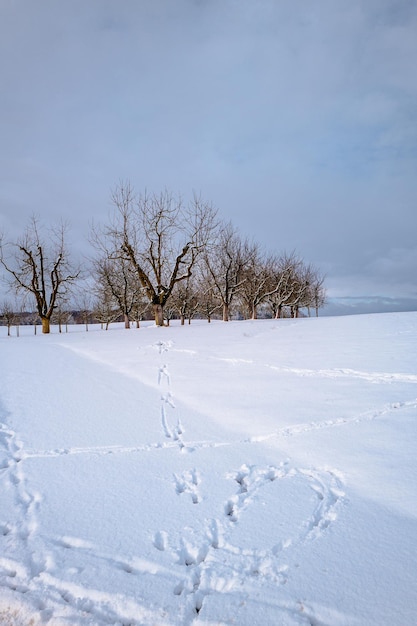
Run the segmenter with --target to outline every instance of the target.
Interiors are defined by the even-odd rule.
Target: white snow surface
[[[97,327],[70,327],[68,333],[35,336],[31,328],[20,328],[20,337],[6,337],[6,328],[0,328],[0,624],[20,625],[293,626],[409,626],[417,620],[417,312],[271,321],[203,322],[160,328],[150,324],[128,330],[116,325],[106,332]]]

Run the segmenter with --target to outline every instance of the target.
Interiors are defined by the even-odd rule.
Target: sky
[[[92,221],[106,223],[111,211],[110,194],[120,181],[129,181],[138,192],[168,189],[189,199],[195,191],[219,209],[219,215],[272,252],[295,251],[324,274],[329,297],[375,296],[417,298],[417,36],[417,2],[409,0],[291,0],[59,0],[0,0],[0,229],[13,238],[22,233],[31,215],[36,214],[46,226],[62,219],[69,221],[73,256],[89,253],[88,235]]]

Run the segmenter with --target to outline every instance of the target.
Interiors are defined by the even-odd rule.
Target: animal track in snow
[[[248,504],[251,500],[252,494],[263,485],[265,481],[271,482],[286,475],[285,467],[284,463],[280,468],[270,467],[265,469],[261,469],[254,467],[250,467],[244,464],[237,473],[228,475],[229,478],[233,478],[239,485],[238,493],[230,498],[225,505],[225,513],[229,520],[235,522],[238,520],[239,514]]]
[[[173,345],[172,341],[168,340],[169,341],[161,341],[163,340],[156,342],[155,347],[158,349],[159,353],[160,354],[161,354],[168,351],[172,346]]]
[[[172,396],[170,392],[168,392],[166,393],[161,395],[161,401],[172,408],[175,409],[175,404],[173,400]]]
[[[38,527],[38,509],[42,498],[40,494],[30,489],[23,468],[23,460],[26,456],[23,450],[23,444],[18,438],[15,432],[0,422],[0,449],[2,453],[2,466],[3,470],[0,474],[3,480],[7,481],[11,488],[11,496],[14,500],[17,518],[13,523],[0,521],[0,537],[13,537],[13,549],[9,552],[12,554],[16,553],[18,559],[21,560],[20,551],[25,555],[24,559],[28,575],[22,580],[17,581],[17,574],[11,575],[6,570],[6,577],[15,579],[12,583],[5,582],[10,588],[19,587],[20,589],[27,585],[29,578],[38,576],[40,572],[44,571],[48,556],[39,548]],[[23,569],[17,570],[15,566],[16,571],[22,573]]]
[[[359,371],[346,368],[342,368],[315,370],[277,367],[271,365],[267,365],[270,369],[274,369],[302,376],[309,377],[340,378],[355,378],[365,380],[374,383],[400,382],[411,383],[417,383],[417,375],[404,373],[376,372]]]
[[[16,560],[0,558],[0,585],[27,596],[29,602],[33,599],[42,622],[48,623],[56,611],[67,622],[82,623],[88,617],[95,624],[118,624],[125,626],[137,626],[148,624],[168,625],[165,612],[158,609],[153,610],[142,605],[138,601],[126,597],[120,604],[120,594],[113,593],[86,587],[70,578],[79,575],[83,568],[78,565],[83,562],[79,554],[87,554],[90,562],[96,562],[100,567],[107,566],[110,572],[119,571],[122,576],[137,576],[142,580],[145,574],[151,580],[157,575],[169,575],[156,563],[135,557],[127,559],[102,552],[92,543],[78,537],[68,536],[59,536],[54,538],[43,537],[44,541],[43,551],[45,555],[43,566],[34,571],[31,566],[24,565]],[[65,553],[67,577],[63,580],[55,576],[56,566],[46,549],[48,543],[53,544],[55,557],[59,560],[61,554]],[[73,561],[74,567],[67,566]]]
[[[160,406],[161,422],[162,427],[165,437],[176,442],[181,450],[185,450],[185,445],[182,440],[183,427],[179,418],[177,418],[176,424],[173,428],[169,424],[168,417],[168,413],[171,409],[175,409],[175,405],[173,397],[169,390],[161,395],[161,404]],[[159,366],[158,375],[158,385],[161,385],[165,384],[169,389],[171,381],[168,365],[165,363]],[[171,341],[165,342],[161,341],[156,344],[160,354],[168,352],[172,345]]]
[[[70,455],[91,455],[104,456],[114,454],[122,454],[145,453],[154,450],[158,450],[162,451],[172,448],[178,448],[178,443],[179,437],[175,439],[177,433],[182,436],[183,428],[180,420],[178,418],[174,433],[171,442],[166,442],[162,443],[158,441],[136,446],[126,446],[118,445],[57,448],[50,450],[37,450],[29,449],[24,452],[24,459],[36,458],[55,457]],[[210,441],[211,440],[200,440],[196,441],[187,442],[187,444],[182,450],[192,451],[200,449],[223,447],[232,445],[231,443]]]
[[[158,384],[160,385],[162,381],[165,381],[168,385],[169,387],[170,383],[170,376],[167,365],[165,364],[161,366],[160,366],[158,374]]]
[[[201,500],[198,487],[200,483],[200,478],[199,474],[195,468],[194,469],[185,471],[179,476],[174,473],[174,478],[176,490],[176,494],[180,495],[184,493],[188,493],[191,497],[193,504],[198,504]]]
[[[247,443],[257,443],[276,438],[284,438],[316,430],[336,427],[348,424],[357,423],[374,420],[386,415],[400,408],[417,408],[417,400],[390,403],[378,409],[371,410],[355,416],[342,418],[337,418],[328,420],[308,422],[297,424],[279,429],[271,433],[264,435],[253,436],[246,440]]]
[[[117,624],[121,626],[140,626],[144,624],[157,624],[161,626],[169,626],[163,609],[149,609],[133,599],[125,598],[120,603],[120,593],[105,592],[85,587],[75,582],[63,581],[48,573],[44,573],[41,577],[39,594],[43,588],[48,595],[48,600],[51,605],[59,608],[59,612],[68,617],[68,622],[81,623],[88,623],[113,626]],[[85,619],[79,622],[80,615]]]
[[[219,591],[224,592],[239,589],[252,577],[261,577],[273,584],[285,584],[289,575],[289,565],[283,559],[290,549],[304,542],[320,538],[337,518],[339,508],[344,499],[342,477],[334,470],[305,469],[290,466],[287,461],[277,466],[262,467],[245,464],[236,471],[229,473],[226,477],[234,481],[237,486],[235,493],[226,501],[218,517],[207,521],[204,529],[193,527],[184,530],[177,540],[170,538],[166,532],[160,531],[154,536],[154,545],[156,549],[170,552],[175,563],[183,569],[183,579],[174,586],[173,593],[181,599],[185,623],[190,622],[202,610],[206,596]],[[276,536],[270,545],[241,549],[242,541],[236,539],[236,534],[245,531],[248,522],[258,529],[265,525],[265,512],[264,501],[282,497],[284,485],[293,489],[293,495],[305,501],[296,505],[297,513],[290,511],[281,526],[274,520],[273,532]],[[195,469],[174,477],[178,495],[185,493],[194,494],[200,480]],[[284,503],[291,500],[287,497],[283,497]]]
[[[332,378],[353,378],[365,380],[374,383],[386,383],[394,382],[417,383],[417,375],[413,374],[398,372],[374,372],[355,370],[348,368],[316,369],[296,368],[256,362],[252,360],[239,358],[213,357],[218,360],[235,365],[253,365],[260,366],[283,373],[293,374],[303,377]]]

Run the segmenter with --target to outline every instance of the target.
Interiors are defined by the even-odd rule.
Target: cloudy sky
[[[417,296],[417,1],[411,0],[0,0],[0,229],[13,236],[22,232],[30,216],[37,213],[45,223],[69,218],[74,252],[86,251],[90,221],[106,221],[110,210],[110,191],[121,180],[129,180],[138,191],[169,189],[189,198],[194,189],[218,208],[221,216],[272,251],[295,251],[324,272],[329,296]]]

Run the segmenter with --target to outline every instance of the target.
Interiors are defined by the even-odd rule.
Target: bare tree
[[[296,267],[296,271],[293,280],[291,297],[288,303],[291,310],[291,316],[295,318],[299,317],[300,308],[309,307],[312,303],[312,288],[315,277],[315,268],[310,264],[306,265],[300,258]]]
[[[30,310],[26,315],[26,318],[31,325],[33,325],[34,335],[37,335],[37,330],[40,319],[37,311]]]
[[[102,289],[102,291],[97,291],[97,298],[93,306],[93,316],[101,325],[102,330],[104,325],[105,330],[108,330],[109,324],[117,320],[120,314],[119,310],[115,308],[112,296],[108,289]]]
[[[3,324],[7,326],[7,335],[11,337],[11,330],[12,326],[16,323],[17,317],[15,310],[11,303],[5,299],[0,307],[0,319],[2,320]]]
[[[198,295],[198,307],[195,313],[205,318],[210,324],[213,315],[222,310],[222,302],[217,293],[217,289],[215,285],[211,274],[207,266],[206,253],[200,257],[200,258],[193,273],[194,283],[195,281],[195,289]]]
[[[166,326],[170,326],[170,324],[171,320],[175,319],[177,314],[177,310],[171,298],[163,310],[165,323],[166,323]]]
[[[93,297],[92,292],[86,289],[78,291],[74,298],[74,305],[79,313],[81,319],[85,326],[85,329],[88,333],[89,327],[89,323],[93,322],[92,321],[93,315]]]
[[[324,278],[319,271],[314,265],[300,263],[297,279],[294,302],[293,303],[293,313],[296,318],[298,316],[300,308],[307,308],[310,317],[310,309],[314,307],[317,317],[319,308],[324,305],[326,298],[326,294],[324,286]]]
[[[97,284],[97,292],[107,299],[110,298],[119,312],[123,315],[124,323],[126,329],[130,328],[130,316],[133,312],[137,303],[141,298],[143,290],[142,286],[138,282],[130,262],[121,256],[116,255],[114,256],[105,256],[95,260],[94,264],[95,276]]]
[[[245,279],[240,292],[240,298],[247,312],[249,318],[253,319],[257,319],[258,315],[258,307],[269,300],[274,301],[276,295],[282,287],[282,264],[275,255],[263,253],[258,244],[254,243],[250,244],[246,243],[245,246],[246,250],[245,254],[246,262],[243,273]],[[281,275],[278,271],[279,266],[281,270]]]
[[[135,300],[132,310],[132,317],[135,323],[136,328],[140,328],[140,322],[144,319],[149,318],[150,313],[150,304],[146,297],[142,288],[139,295]]]
[[[220,226],[217,241],[206,252],[204,258],[207,270],[210,276],[216,295],[220,300],[222,304],[223,316],[223,321],[229,321],[230,315],[230,308],[233,301],[239,292],[245,280],[244,269],[247,262],[244,245],[238,232],[230,222]]]
[[[130,329],[130,315],[137,315],[138,304],[144,291],[137,279],[136,274],[130,262],[119,250],[119,242],[115,233],[108,233],[97,227],[93,226],[90,235],[90,241],[97,252],[96,256],[90,261],[95,282],[94,291],[96,295],[95,311],[100,322],[105,323],[107,330],[109,322],[115,320],[119,315],[123,316],[124,324],[126,329]]]
[[[320,308],[324,306],[326,302],[326,290],[324,284],[325,277],[322,275],[318,269],[316,269],[311,288],[311,302],[310,306],[314,306],[316,317],[318,317],[318,313]]]
[[[42,333],[49,333],[51,317],[59,301],[67,292],[70,287],[76,280],[80,272],[71,266],[65,240],[66,234],[66,227],[63,223],[59,228],[49,230],[47,239],[41,237],[40,226],[37,218],[33,216],[22,239],[15,243],[0,241],[0,262],[8,273],[10,277],[10,285],[15,291],[33,296],[42,325]]]
[[[116,210],[113,222],[104,232],[105,239],[114,243],[112,257],[120,256],[129,262],[152,307],[156,325],[161,326],[164,322],[164,308],[169,300],[176,285],[190,277],[195,263],[210,238],[214,228],[216,213],[212,207],[195,195],[186,207],[180,198],[176,198],[168,191],[151,195],[145,194],[137,197],[129,183],[121,183],[112,194],[112,201]]]
[[[54,311],[53,315],[51,319],[52,323],[57,324],[59,333],[62,333],[62,326],[65,325],[65,331],[68,332],[68,325],[71,315],[65,302],[59,302],[57,306]]]
[[[176,288],[173,290],[172,299],[172,304],[176,309],[179,315],[181,325],[184,325],[186,317],[189,321],[189,324],[199,308],[199,291],[193,275],[177,284]]]
[[[222,309],[222,303],[216,293],[214,282],[207,275],[207,280],[201,279],[199,289],[200,297],[199,310],[200,314],[207,318],[208,323],[210,323],[214,314]]]
[[[273,318],[278,319],[283,316],[284,308],[289,306],[294,292],[298,266],[300,262],[296,254],[293,252],[289,254],[285,253],[272,259],[270,265],[272,288],[265,299],[272,312]]]

